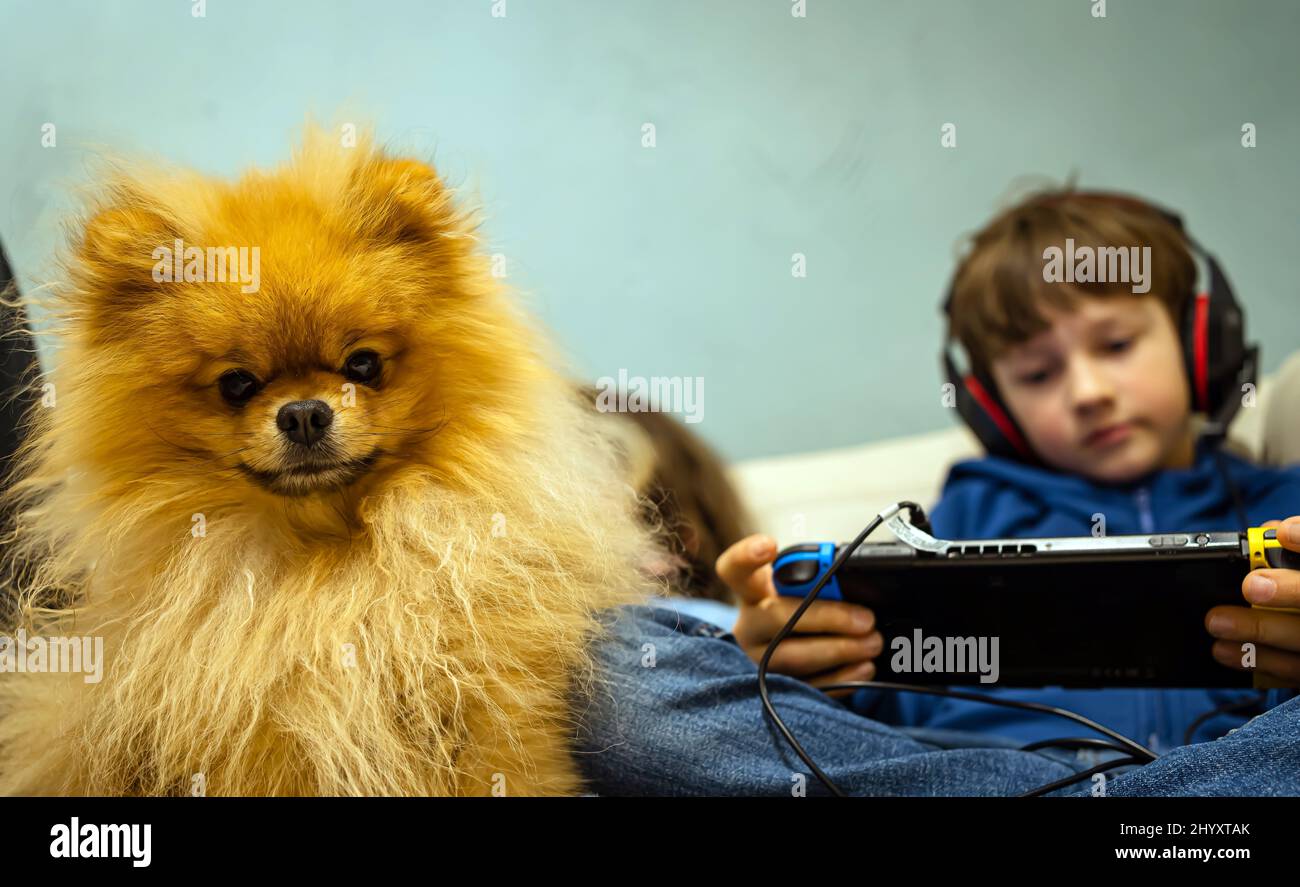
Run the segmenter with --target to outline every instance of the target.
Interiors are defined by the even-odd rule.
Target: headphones
[[[1179,326],[1185,369],[1193,397],[1193,409],[1206,414],[1209,420],[1204,433],[1218,439],[1226,438],[1227,428],[1241,406],[1241,387],[1256,382],[1259,346],[1245,343],[1242,311],[1227,279],[1216,259],[1188,234],[1180,215],[1135,197],[1111,192],[1072,192],[1067,196],[1156,212],[1172,224],[1184,238],[1192,253],[1202,259],[1208,270],[1208,288],[1186,301]],[[955,392],[958,412],[989,454],[1032,464],[1042,464],[1004,403],[992,379],[983,373],[959,372],[953,354],[953,340],[945,341],[942,357],[945,377]],[[943,310],[950,322],[955,278],[948,285]]]

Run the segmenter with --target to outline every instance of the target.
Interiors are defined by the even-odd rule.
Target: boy
[[[1096,195],[1066,192],[1039,194],[1001,214],[980,232],[954,279],[950,335],[964,345],[975,372],[991,379],[1044,468],[993,456],[954,465],[931,517],[936,534],[947,539],[1091,534],[1102,515],[1107,535],[1238,529],[1300,511],[1300,467],[1266,468],[1214,450],[1214,441],[1198,437],[1177,327],[1196,280],[1193,259],[1178,228],[1161,213],[1142,204]],[[1062,707],[1094,719],[1161,752],[1192,741],[1213,739],[1244,722],[1256,693],[1226,690],[1007,690],[992,695]],[[892,724],[998,733],[1028,742],[1060,736],[1061,719],[1027,711],[911,694],[863,694],[854,697],[854,708]],[[1129,281],[1069,285],[1044,279],[1044,257],[1069,240],[1079,249],[1136,245],[1151,248],[1144,274],[1150,293],[1136,296]],[[1284,634],[1300,623],[1296,616],[1221,607],[1208,618],[1228,620],[1222,629],[1207,628],[1225,639],[1250,640],[1228,626],[1259,624]],[[1224,665],[1240,668],[1241,647],[1226,640],[1212,648]],[[1102,614],[1091,614],[1084,605],[1075,630],[1105,632]],[[1272,648],[1261,655],[1260,669],[1282,668]],[[1244,516],[1235,510],[1234,491],[1221,471],[1227,471],[1241,492]],[[1289,686],[1300,686],[1300,674],[1284,670],[1278,677]],[[1281,694],[1271,694],[1264,704],[1276,705]],[[1242,711],[1215,713],[1237,703]]]
[[[990,377],[1044,467],[993,457],[956,464],[931,517],[936,535],[949,538],[1090,534],[1096,513],[1104,515],[1108,534],[1241,529],[1241,521],[1210,441],[1197,439],[1176,321],[1195,281],[1195,267],[1179,231],[1156,211],[1067,193],[1039,195],[1002,214],[978,234],[954,281],[951,334],[965,346],[973,367]],[[778,709],[823,769],[868,793],[999,793],[1053,781],[1032,776],[1063,765],[1012,749],[1034,740],[1078,734],[1063,718],[917,694],[859,691],[845,710],[807,688],[871,677],[883,643],[869,611],[843,602],[817,601],[772,658],[771,670],[807,680],[782,684]],[[731,635],[685,616],[680,623],[642,612],[620,626],[616,638],[673,650],[669,669],[626,673],[622,688],[633,699],[594,730],[607,742],[651,732],[660,743],[644,744],[631,773],[624,766],[615,782],[599,757],[586,759],[597,790],[678,791],[763,793],[782,790],[769,781],[804,768],[761,719],[752,674],[736,657],[735,645],[756,662],[799,602],[777,597],[770,581],[775,541],[753,536],[724,551],[717,570],[742,603]],[[1226,710],[1259,699],[1242,691],[998,689],[992,695],[1056,705],[1093,718],[1163,753],[1191,739],[1212,740],[1246,720]],[[1225,665],[1237,668],[1244,639],[1260,643],[1259,668],[1293,687],[1300,681],[1300,616],[1232,607],[1207,613],[1208,630],[1224,640],[1213,648]],[[1149,293],[1135,294],[1127,283],[1069,285],[1048,282],[1043,273],[1045,248],[1064,245],[1067,237],[1084,246],[1150,246]],[[1252,525],[1300,511],[1300,467],[1269,470],[1225,454],[1222,461],[1241,491],[1246,521]],[[1244,794],[1276,791],[1277,785],[1243,772],[1230,789]],[[693,784],[666,786],[654,776],[662,768],[693,773]],[[1290,571],[1256,571],[1283,580],[1270,606],[1287,606]],[[1079,630],[1105,630],[1093,623],[1083,603]],[[1251,580],[1243,586],[1248,601],[1263,603]],[[629,735],[603,728],[636,723]],[[730,755],[718,754],[718,742],[734,746]],[[682,644],[666,628],[693,638]],[[1158,779],[1149,766],[1142,779]]]

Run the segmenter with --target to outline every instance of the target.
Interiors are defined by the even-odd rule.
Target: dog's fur
[[[47,635],[104,637],[104,680],[89,685],[80,674],[0,673],[0,792],[7,794],[120,794],[395,795],[571,793],[582,789],[570,755],[577,700],[596,690],[590,648],[606,609],[656,591],[639,567],[658,543],[637,519],[638,505],[590,408],[581,404],[541,338],[494,277],[474,235],[478,220],[425,163],[390,156],[364,139],[352,149],[310,126],[302,147],[285,167],[224,182],[185,172],[115,168],[75,232],[64,287],[55,290],[48,309],[60,345],[49,406],[35,408],[8,504],[18,512],[16,534],[4,542],[16,579],[20,626]],[[344,461],[380,451],[370,471],[307,490],[272,491],[251,475],[285,467],[285,441],[274,425],[280,404],[317,397],[335,409],[332,445]],[[153,250],[178,238],[188,245],[261,247],[261,288],[245,295],[237,283],[155,283]],[[385,358],[380,386],[355,385],[355,405],[347,406],[340,368],[350,350],[365,345]],[[231,367],[252,370],[266,386],[242,409],[223,401],[216,380]]]

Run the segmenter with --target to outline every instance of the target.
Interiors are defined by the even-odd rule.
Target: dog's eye
[[[348,357],[343,368],[344,374],[350,380],[361,383],[373,382],[379,376],[380,368],[380,359],[378,354],[369,350],[359,350]]]
[[[241,405],[249,400],[258,389],[258,381],[252,374],[242,370],[232,370],[223,374],[218,381],[219,390],[223,398],[228,402],[235,405]]]

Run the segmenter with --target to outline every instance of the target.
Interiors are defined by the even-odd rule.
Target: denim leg
[[[1110,781],[1105,792],[1109,796],[1300,796],[1300,697],[1295,697],[1256,717],[1217,740],[1174,749],[1152,763]]]
[[[577,707],[581,725],[575,757],[591,791],[603,795],[755,795],[788,796],[803,785],[810,796],[826,792],[765,716],[758,695],[756,666],[725,630],[676,610],[669,604],[621,608],[610,615],[610,634],[596,649],[601,675],[593,694]],[[822,692],[794,678],[769,673],[769,688],[775,709],[815,761],[847,793],[857,795],[1013,795],[1065,777],[1080,770],[1048,755],[1005,748],[944,748],[859,715]]]

